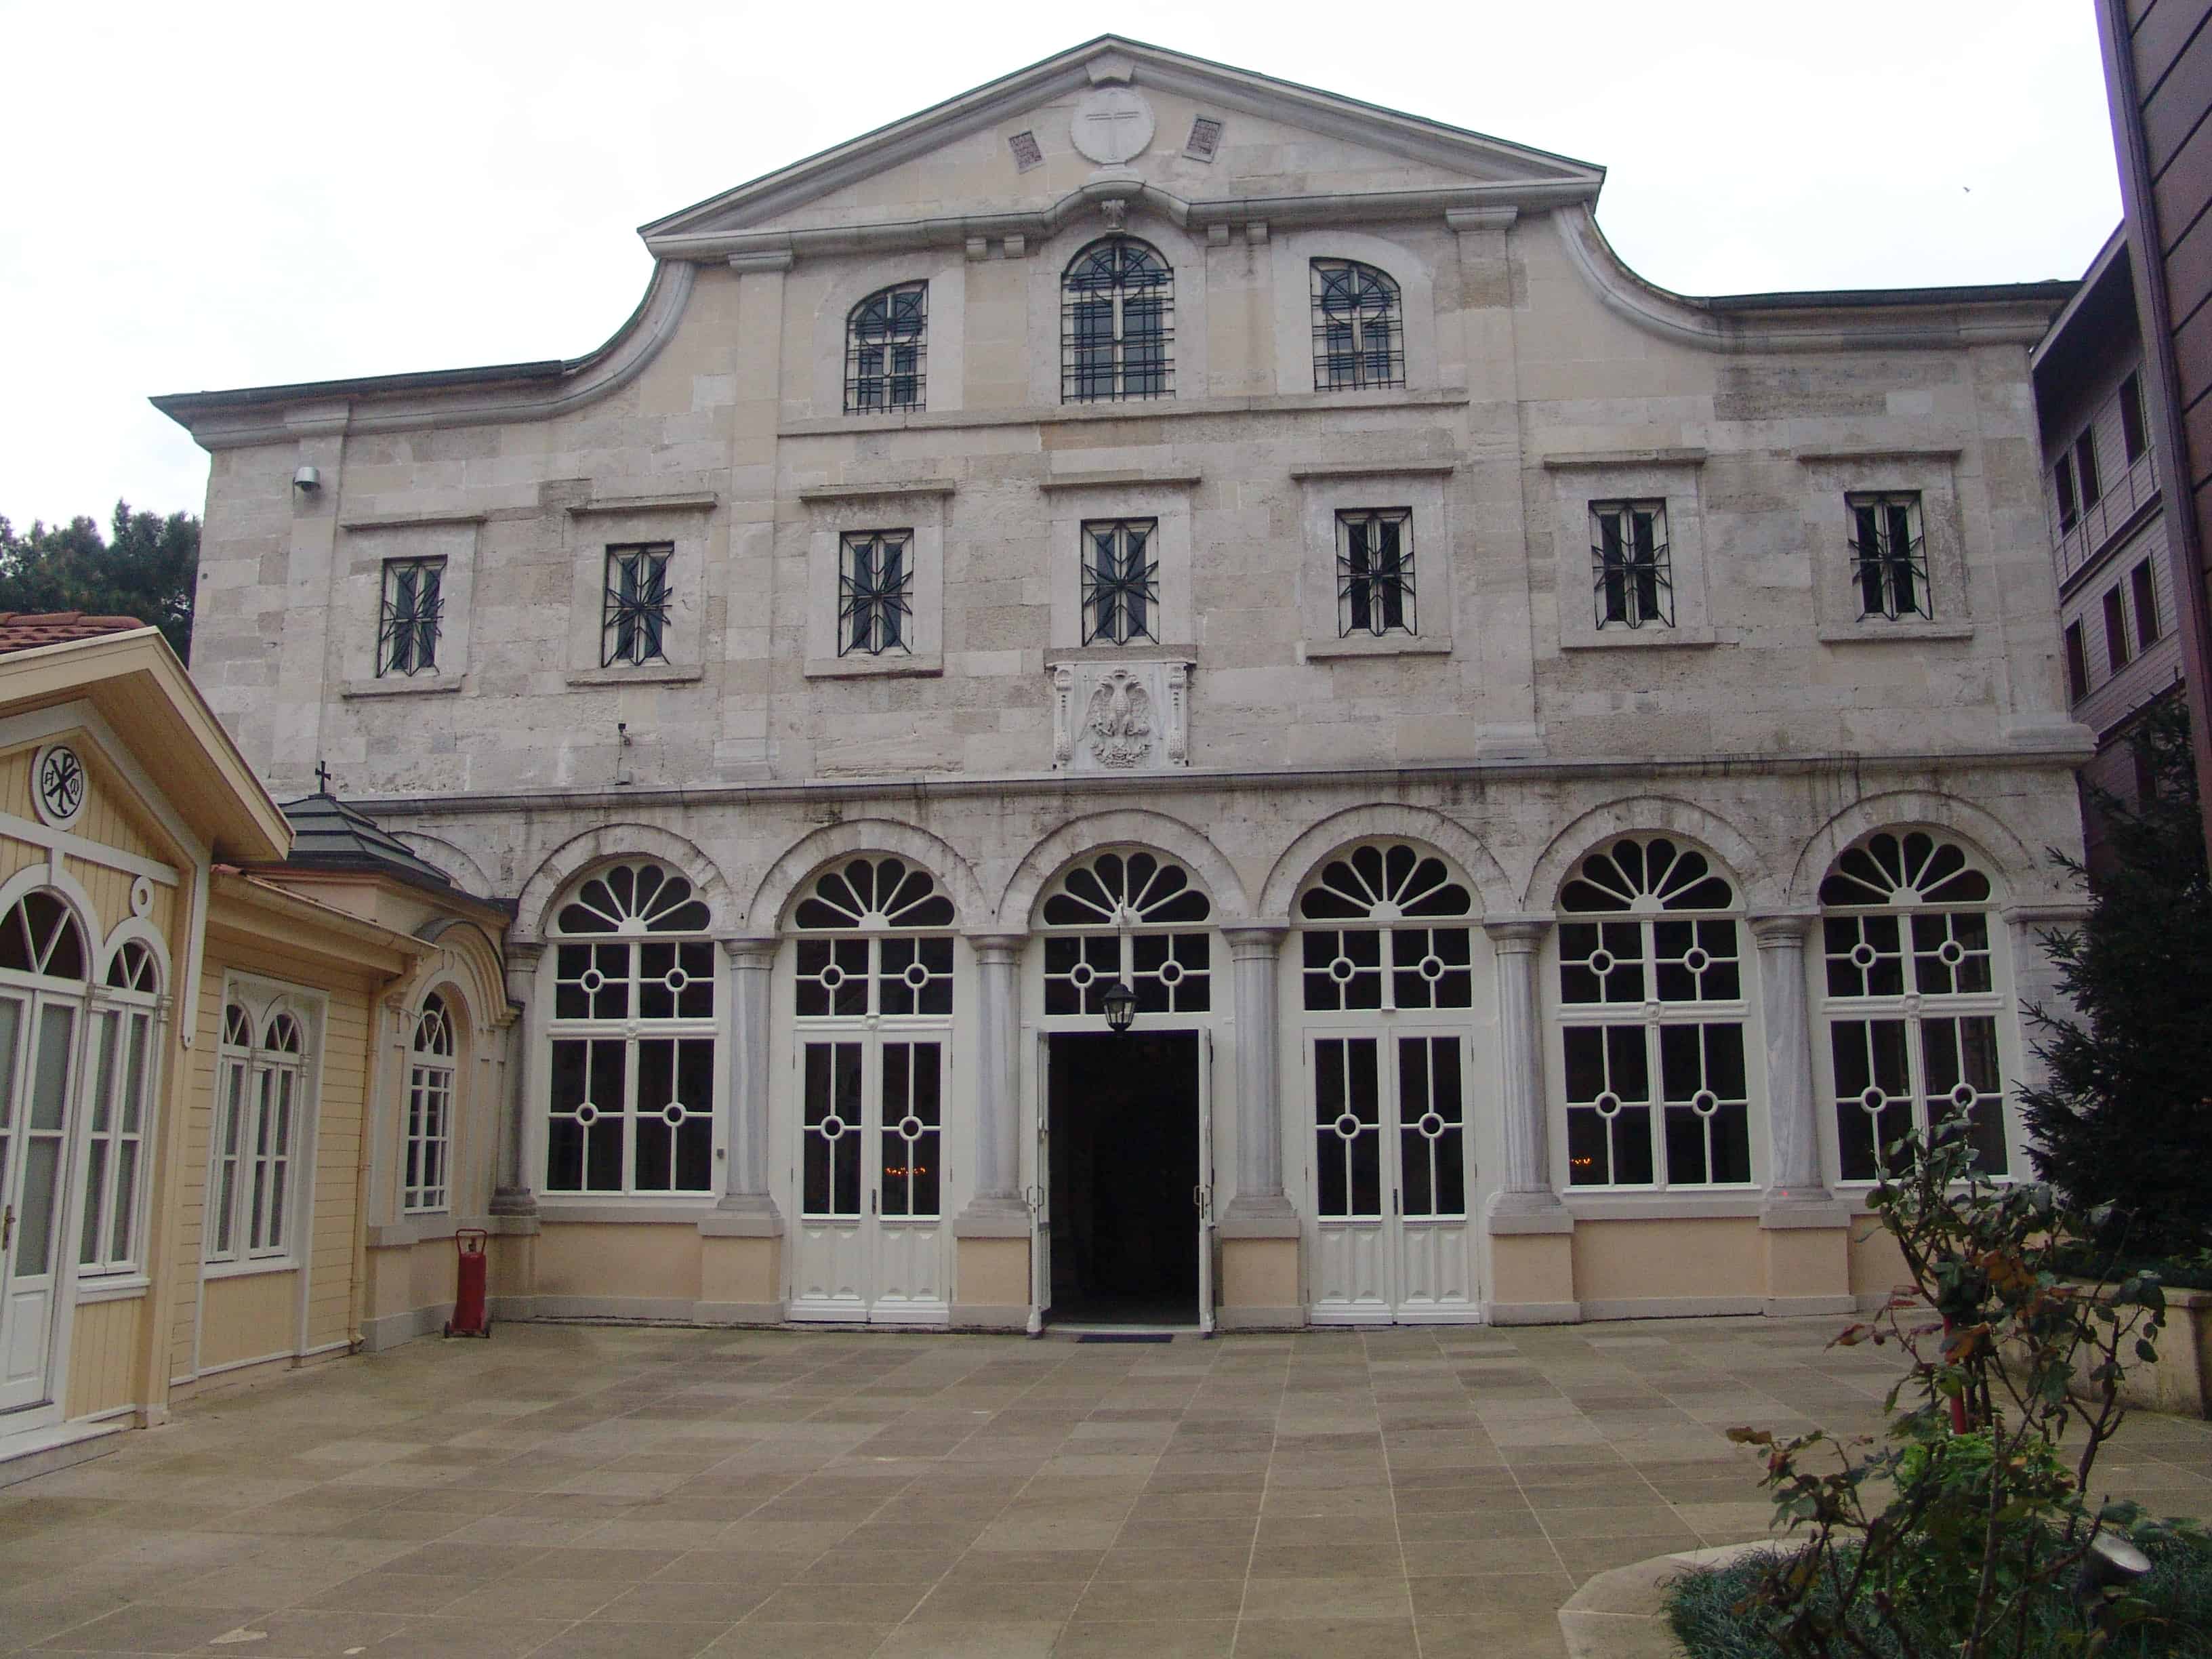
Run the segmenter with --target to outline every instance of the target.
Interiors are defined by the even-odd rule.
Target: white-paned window
[[[586,878],[556,910],[545,1192],[551,1194],[704,1194],[713,1190],[714,1085],[717,1066],[714,946],[706,936],[711,914],[688,879],[653,861],[628,861]]]
[[[111,959],[94,1015],[92,1093],[87,1135],[84,1194],[78,1254],[81,1272],[86,1277],[137,1273],[141,1268],[143,1195],[157,1064],[159,965],[152,948],[141,939],[125,940]]]
[[[1570,1185],[1578,1188],[1670,1188],[1747,1184],[1752,1180],[1745,1025],[1747,1015],[1736,894],[1705,854],[1663,836],[1623,838],[1584,859],[1561,890],[1558,945],[1559,1029]]]
[[[452,1014],[444,998],[434,992],[427,997],[414,1023],[410,1043],[402,1207],[406,1213],[433,1213],[448,1210],[456,1067],[456,1042]]]
[[[1104,996],[1120,981],[1131,986],[1138,1015],[1202,1012],[1211,1008],[1211,902],[1182,867],[1142,850],[1098,854],[1067,869],[1045,899],[1041,914],[1045,927],[1044,1000],[1046,1015],[1103,1015]]]
[[[217,1092],[204,1257],[211,1263],[280,1260],[289,1255],[298,1184],[295,1169],[301,1129],[308,1043],[301,1015],[280,1002],[259,1016],[235,1000],[226,1006],[217,1066]]]
[[[1875,833],[1841,854],[1821,884],[1826,1024],[1841,1181],[1856,1182],[1879,1179],[1892,1146],[1908,1133],[1954,1117],[1966,1119],[1982,1173],[2002,1176],[2011,1170],[2000,1035],[2008,1008],[2000,991],[1990,879],[1960,846],[1923,830]]]

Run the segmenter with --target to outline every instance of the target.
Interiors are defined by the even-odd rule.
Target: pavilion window
[[[415,1021],[410,1046],[401,1207],[406,1213],[436,1213],[449,1209],[456,1068],[456,1042],[452,1014],[443,997],[434,993],[428,997]]]

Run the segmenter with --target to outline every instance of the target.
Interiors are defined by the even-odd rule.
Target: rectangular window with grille
[[[1157,623],[1159,603],[1158,566],[1152,555],[1158,535],[1157,519],[1087,520],[1081,525],[1081,593],[1083,644],[1158,641]]]
[[[446,561],[441,557],[389,560],[384,563],[376,672],[379,677],[408,677],[436,671]]]
[[[1933,614],[1923,531],[1921,495],[1916,491],[1851,495],[1846,498],[1851,525],[1851,549],[1861,620],[1912,617],[1932,620]]]
[[[606,553],[601,665],[665,664],[671,600],[668,570],[673,550],[671,544],[608,547]]]
[[[1418,635],[1415,564],[1410,507],[1339,511],[1336,515],[1338,544],[1337,558],[1340,638],[1363,634],[1378,637],[1392,634]]]
[[[1672,576],[1664,500],[1597,501],[1591,504],[1591,547],[1595,623],[1597,627],[1671,627],[1674,623]]]
[[[840,553],[838,655],[902,655],[912,653],[913,532],[911,529],[848,532],[842,534]]]

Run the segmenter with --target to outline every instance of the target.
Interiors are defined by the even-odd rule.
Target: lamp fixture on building
[[[1137,997],[1126,981],[1120,981],[1103,997],[1103,1006],[1109,1029],[1116,1035],[1125,1034],[1130,1028],[1136,1012]]]

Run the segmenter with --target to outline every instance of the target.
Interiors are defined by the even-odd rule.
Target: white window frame
[[[210,1172],[202,1236],[204,1267],[209,1275],[288,1270],[298,1266],[299,1243],[312,1204],[315,1109],[321,1054],[321,1000],[290,987],[267,987],[235,980],[226,985],[217,1044],[216,1086],[210,1119]],[[298,1029],[298,1053],[283,1052],[269,1046],[284,1019]],[[244,1015],[245,1042],[230,1014],[234,1007]]]
[[[448,996],[435,990],[428,994],[411,1023],[401,1170],[402,1213],[409,1216],[446,1213],[451,1210],[454,1113],[459,1070],[459,1044]],[[426,1030],[433,1035],[431,1047],[423,1045]],[[437,1028],[432,1029],[434,1000]],[[443,1047],[436,1046],[441,1031]]]
[[[78,1279],[88,1285],[109,1289],[118,1281],[143,1280],[156,1114],[167,1025],[167,1001],[161,993],[161,954],[148,941],[127,938],[111,952],[111,969],[125,951],[141,951],[155,977],[152,988],[103,985],[93,994],[92,1095],[87,1105],[82,1218],[76,1247]],[[126,1146],[131,1168],[126,1191],[120,1169]]]

